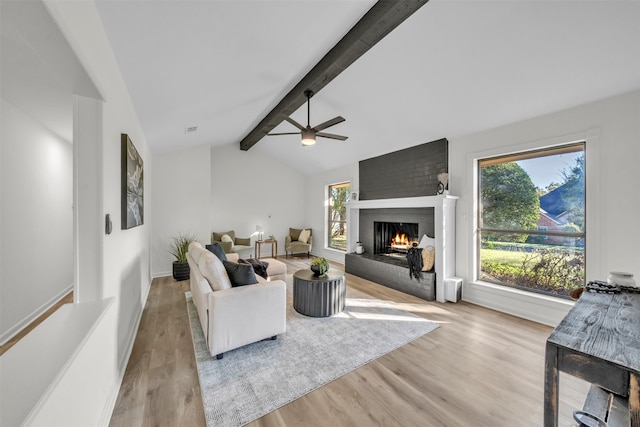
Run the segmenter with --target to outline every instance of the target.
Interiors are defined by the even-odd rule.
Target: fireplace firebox
[[[419,239],[419,223],[384,222],[374,221],[374,254],[404,257],[413,243],[418,243]]]

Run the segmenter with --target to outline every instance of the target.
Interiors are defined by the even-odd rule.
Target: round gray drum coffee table
[[[293,286],[293,306],[296,311],[301,314],[313,317],[327,317],[344,311],[346,289],[345,276],[343,271],[331,269],[325,275],[319,276],[314,276],[312,271],[308,270],[299,270],[294,273]]]

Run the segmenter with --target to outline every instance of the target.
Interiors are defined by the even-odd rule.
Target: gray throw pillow
[[[246,285],[257,284],[258,282],[252,266],[248,264],[242,264],[229,261],[222,261],[231,282],[232,287],[244,286]]]
[[[227,259],[225,252],[223,248],[220,244],[216,243],[212,244],[207,244],[205,248],[214,254],[222,261],[226,261]]]

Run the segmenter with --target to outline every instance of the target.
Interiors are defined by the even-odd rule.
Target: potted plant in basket
[[[310,267],[313,272],[315,276],[319,276],[323,275],[328,271],[329,267],[329,263],[327,259],[326,258],[316,257],[311,262],[311,267]]]
[[[176,281],[180,281],[189,279],[190,271],[186,256],[188,251],[189,244],[195,240],[195,236],[188,234],[179,234],[178,236],[171,239],[169,252],[173,255],[175,259],[173,263],[173,277]]]

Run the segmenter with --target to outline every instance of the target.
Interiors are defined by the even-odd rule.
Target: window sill
[[[463,292],[463,299],[469,302],[520,317],[551,326],[556,326],[574,305],[573,301],[551,296],[525,291],[478,280],[466,283]]]
[[[474,285],[494,290],[498,292],[512,293],[512,294],[521,296],[521,297],[538,299],[542,303],[547,302],[564,304],[570,307],[574,305],[573,301],[563,298],[546,295],[541,293],[531,292],[519,289],[480,280],[478,280],[470,283]]]

